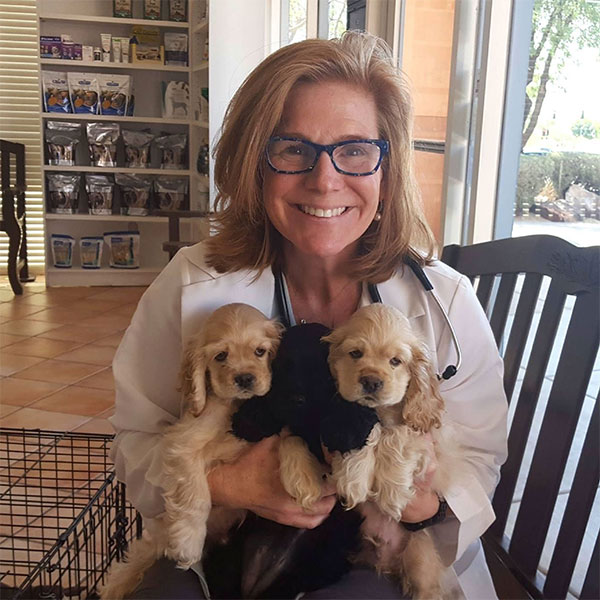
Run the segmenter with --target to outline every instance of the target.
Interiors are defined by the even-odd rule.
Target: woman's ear
[[[196,417],[200,415],[206,403],[206,376],[207,362],[206,353],[203,346],[199,344],[199,340],[196,338],[191,340],[184,352],[180,374],[180,390],[182,393],[182,405],[181,414],[188,412]]]
[[[405,423],[415,430],[425,433],[441,426],[442,414],[444,410],[444,402],[439,393],[437,377],[424,350],[418,346],[414,346],[412,350],[413,357],[408,366],[411,378],[404,398],[401,404],[402,417]]]

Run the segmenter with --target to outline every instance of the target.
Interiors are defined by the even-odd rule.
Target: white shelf
[[[66,15],[56,14],[54,15],[40,15],[40,21],[85,22],[90,22],[90,20],[96,20],[105,24],[143,25],[153,26],[165,28],[189,29],[189,22],[183,22],[145,19],[110,17],[82,15]]]
[[[208,69],[209,63],[208,61],[202,61],[200,64],[192,68],[193,73],[194,72],[197,72],[202,71]]]
[[[142,286],[149,285],[163,269],[163,267],[141,267],[137,269],[116,269],[108,267],[103,267],[99,269],[85,269],[75,266],[67,269],[48,266],[46,272],[46,282],[48,286],[87,286],[91,285],[104,286]]]
[[[46,220],[75,221],[106,221],[129,222],[160,223],[168,222],[168,217],[148,215],[147,216],[131,215],[104,215],[82,214],[77,213],[73,214],[67,214],[47,213],[45,216]]]
[[[192,35],[200,32],[207,28],[208,24],[208,19],[204,18],[197,24],[192,27],[191,31]]]
[[[187,169],[183,170],[169,169],[139,168],[113,167],[79,166],[77,166],[43,165],[43,170],[47,172],[67,172],[71,171],[76,172],[85,172],[111,174],[116,173],[143,174],[152,175],[181,176],[190,176],[191,170]]]
[[[207,121],[202,120],[198,121],[192,121],[192,125],[202,128],[207,129],[209,128],[209,122]]]
[[[186,67],[158,64],[130,63],[103,62],[97,61],[90,62],[77,60],[50,59],[44,58],[39,60],[41,65],[49,65],[61,67],[72,66],[98,69],[123,69],[136,70],[157,71],[180,72],[189,73],[190,68]]]
[[[49,120],[64,120],[71,121],[75,120],[86,121],[106,121],[126,123],[163,124],[188,126],[192,121],[183,119],[172,119],[157,117],[134,116],[130,117],[126,116],[102,115],[63,113],[43,112],[41,118]],[[204,124],[208,128],[208,122],[200,122]]]

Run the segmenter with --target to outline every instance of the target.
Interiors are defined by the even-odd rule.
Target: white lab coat
[[[219,275],[204,263],[204,245],[200,243],[179,252],[143,295],[113,361],[116,390],[116,411],[111,420],[117,435],[111,451],[118,478],[126,483],[128,496],[145,518],[154,517],[162,511],[159,464],[156,448],[158,437],[165,427],[177,420],[180,410],[180,395],[177,391],[177,380],[183,345],[213,310],[227,303],[246,302],[269,316],[276,316],[273,274],[268,270],[255,280],[256,272],[246,271]],[[489,499],[498,481],[500,467],[506,457],[506,401],[502,383],[502,364],[487,320],[467,279],[442,263],[436,262],[425,270],[455,329],[463,353],[462,366],[452,379],[442,382],[440,389],[446,404],[448,419],[454,423],[462,444],[466,447],[471,471],[459,487],[449,490],[445,498],[455,516],[432,528],[440,552],[446,564],[453,564],[466,598],[496,598],[478,539],[495,519]],[[438,308],[410,270],[400,269],[389,281],[378,285],[383,303],[398,307],[409,319],[413,330],[425,340],[438,373],[457,360],[449,329]]]

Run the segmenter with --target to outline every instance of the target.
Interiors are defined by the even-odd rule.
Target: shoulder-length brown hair
[[[261,271],[281,260],[281,237],[270,222],[264,208],[262,191],[265,146],[281,120],[285,102],[294,85],[299,82],[338,81],[358,86],[372,94],[376,102],[380,138],[390,141],[390,151],[383,164],[384,195],[381,220],[372,224],[362,236],[359,254],[351,266],[353,276],[376,283],[390,278],[405,256],[410,255],[422,263],[433,256],[434,239],[424,218],[413,168],[411,97],[404,77],[395,66],[388,46],[381,39],[365,33],[347,32],[338,40],[310,39],[284,47],[266,58],[248,77],[233,97],[226,112],[221,136],[216,146],[214,179],[217,190],[216,213],[213,220],[218,234],[208,240],[208,261],[217,271],[226,272],[249,268]]]

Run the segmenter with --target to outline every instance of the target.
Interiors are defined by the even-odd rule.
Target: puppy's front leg
[[[353,450],[343,454],[336,452],[332,455],[332,477],[336,484],[338,495],[343,498],[345,507],[349,510],[366,501],[371,497],[375,470],[375,450],[382,432],[381,424],[376,423],[373,427],[364,446],[358,450]]]
[[[297,436],[289,436],[281,439],[279,448],[280,470],[280,477],[285,490],[291,496],[305,509],[310,509],[315,502],[320,499],[322,491],[321,487],[323,470],[319,462],[309,449],[305,441]]]

